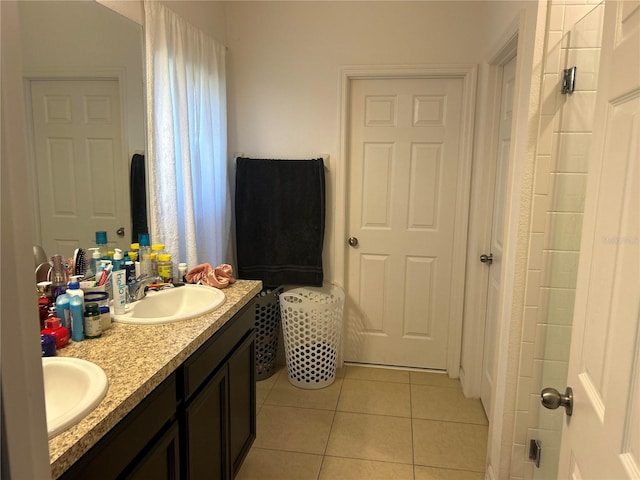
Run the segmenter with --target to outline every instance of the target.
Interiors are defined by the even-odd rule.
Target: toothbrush
[[[98,282],[98,286],[103,286],[107,281],[111,273],[112,268],[112,264],[108,264],[102,272],[100,278]]]

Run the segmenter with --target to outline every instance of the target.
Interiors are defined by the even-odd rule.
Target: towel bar
[[[330,154],[326,153],[325,153],[312,157],[313,158],[322,158],[325,169],[326,170],[330,170]],[[237,159],[239,157],[246,157],[244,153],[242,152],[234,152],[234,159]],[[280,158],[284,160],[289,159],[287,158]],[[257,158],[259,157],[255,157],[253,158]]]

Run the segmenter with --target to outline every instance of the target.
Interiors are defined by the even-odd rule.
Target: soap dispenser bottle
[[[100,258],[105,259],[109,259],[107,252],[107,231],[95,231],[96,244],[101,254]]]
[[[96,276],[98,268],[100,263],[101,255],[100,248],[98,247],[88,248],[89,251],[93,251],[90,262],[90,266],[89,271],[86,272],[85,277],[88,278]]]
[[[113,266],[112,270],[117,271],[123,269],[124,264],[122,250],[118,248],[115,248],[114,250],[113,259],[113,263],[112,261]]]

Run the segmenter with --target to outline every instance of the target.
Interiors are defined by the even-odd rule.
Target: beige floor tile
[[[386,368],[368,367],[350,365],[346,367],[345,378],[367,380],[392,382],[397,383],[409,383],[409,371]]]
[[[329,410],[335,410],[341,390],[343,380],[336,378],[330,386],[320,389],[312,390],[299,388],[292,385],[289,381],[286,373],[279,377],[270,392],[264,404],[270,405],[293,406]]]
[[[412,460],[411,420],[407,418],[340,412],[336,412],[326,451],[326,455],[332,456],[411,464]]]
[[[235,480],[317,480],[322,462],[322,455],[316,455],[255,448],[255,447],[250,450]]]
[[[479,399],[471,399],[465,398],[461,390],[452,388],[442,387],[437,387],[426,385],[411,385],[411,408],[413,418],[448,421],[484,425],[488,424],[482,405]]]
[[[324,410],[263,405],[257,417],[257,437],[253,446],[260,448],[267,448],[302,453],[323,454],[326,446],[333,419],[334,412]]]
[[[413,480],[413,466],[408,464],[403,464],[346,458],[330,457],[326,456],[323,461],[320,473],[319,480]]]
[[[276,370],[272,376],[268,378],[256,382],[256,405],[258,409],[263,405],[266,399],[279,378],[282,370],[282,366],[276,366]]]
[[[446,373],[436,373],[428,372],[410,371],[410,380],[411,384],[430,385],[435,386],[446,387],[461,388],[459,380],[449,378]]]
[[[345,378],[339,400],[337,410],[350,412],[407,417],[411,417],[410,385],[396,383]]]
[[[436,468],[419,466],[415,466],[415,480],[484,480],[484,473],[461,470],[455,470]]]
[[[445,422],[417,419],[413,419],[413,435],[414,461],[416,465],[475,471],[484,472],[488,430],[488,426],[449,422]]]

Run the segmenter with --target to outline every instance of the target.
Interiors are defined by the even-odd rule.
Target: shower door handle
[[[541,392],[541,402],[544,407],[548,409],[556,409],[561,406],[565,408],[565,412],[567,416],[571,416],[573,407],[573,392],[571,387],[567,387],[564,394],[559,393],[555,388],[546,387]]]

